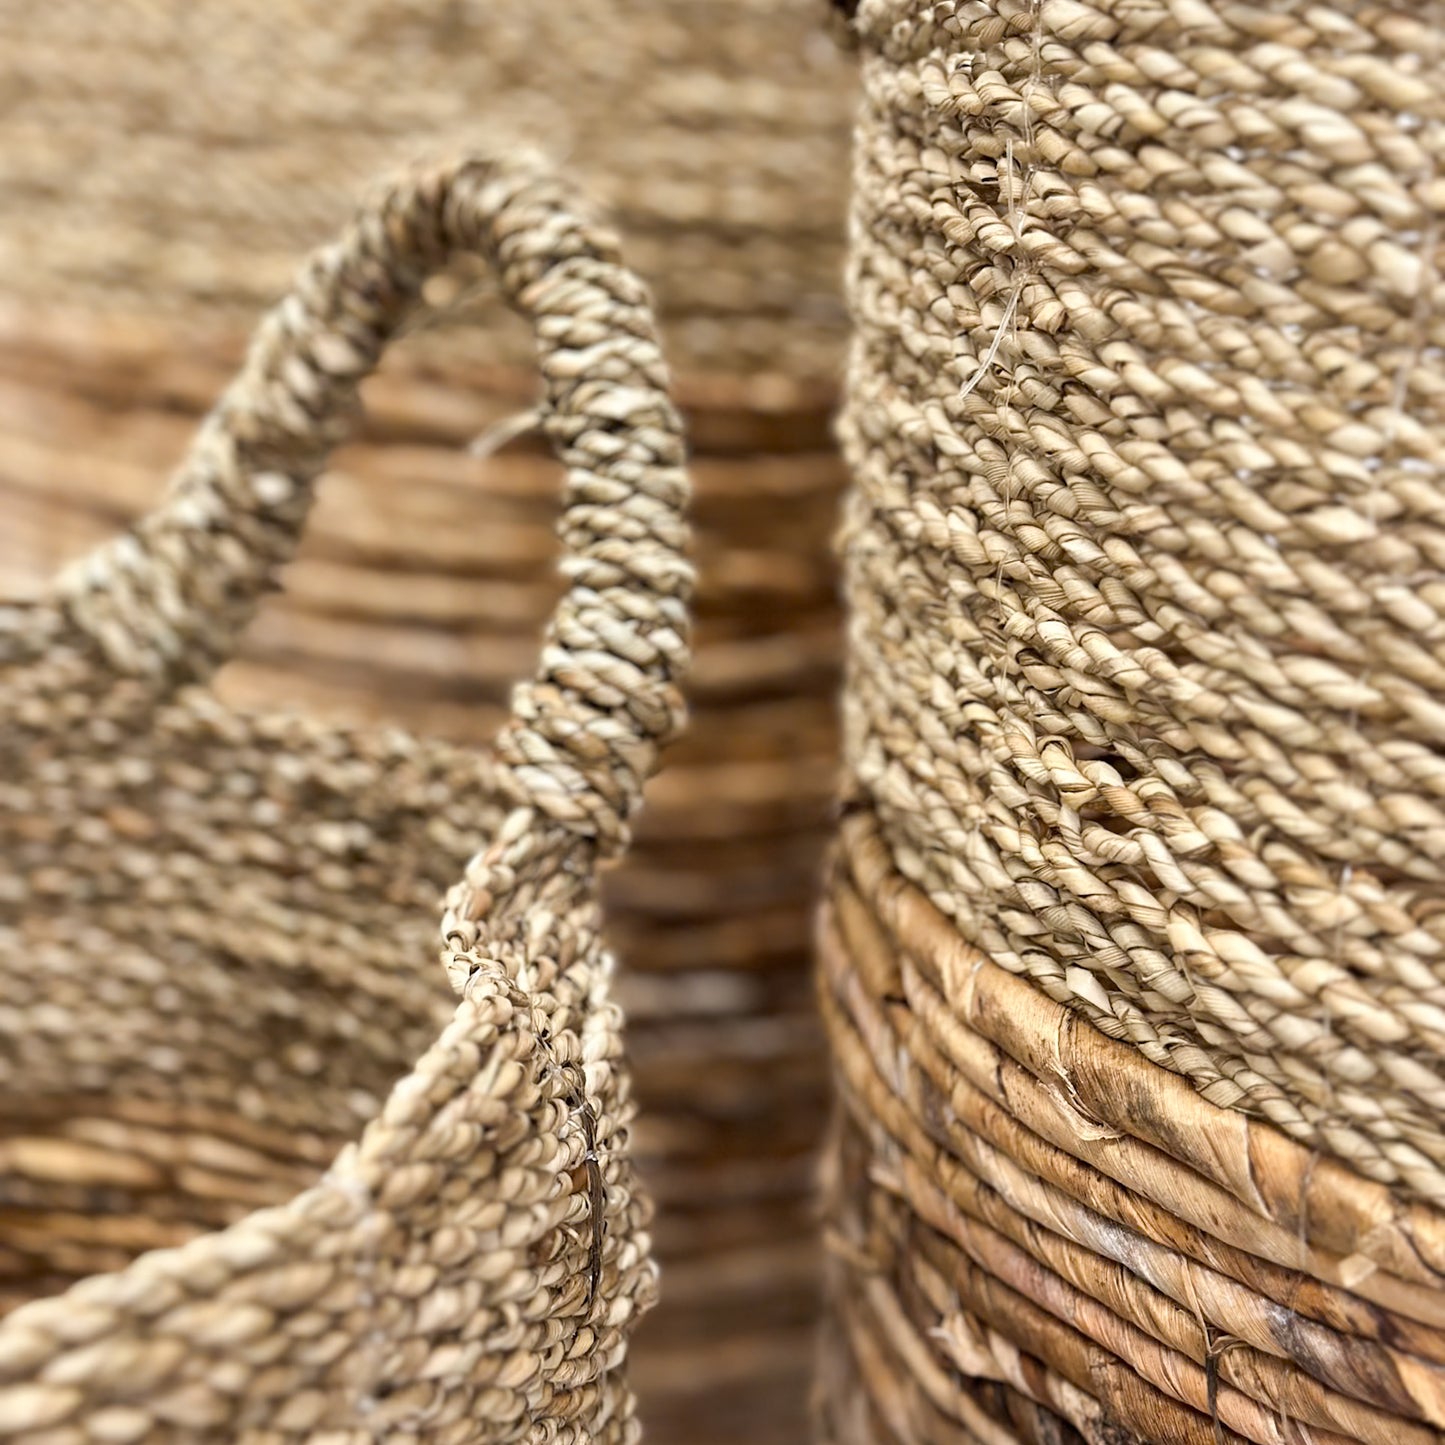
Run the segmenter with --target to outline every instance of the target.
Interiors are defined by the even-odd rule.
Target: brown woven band
[[[859,813],[847,822],[822,934],[822,999],[847,1117],[833,1159],[834,1304],[855,1355],[899,1350],[911,1329],[921,1358],[881,1367],[874,1405],[887,1411],[891,1391],[955,1371],[1000,1381],[1085,1426],[1098,1409],[1032,1384],[1021,1351],[1097,1399],[1105,1418],[1147,1439],[1291,1439],[1429,1443],[1445,1423],[1445,1307],[1441,1287],[1445,1219],[1236,1111],[1211,1105],[1180,1080],[963,944],[948,920],[895,870],[873,818]],[[1303,1433],[1279,1435],[1281,1415]]]

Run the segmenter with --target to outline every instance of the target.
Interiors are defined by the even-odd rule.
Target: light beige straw
[[[981,1439],[971,1399],[988,1398],[1020,1438],[1280,1444],[1438,1441],[1445,1425],[1445,507],[1445,322],[1445,11],[1437,4],[1196,4],[1189,0],[861,0],[854,22],[865,94],[856,135],[851,302],[856,328],[843,433],[854,481],[842,537],[851,619],[846,715],[849,812],[822,933],[823,1003],[845,1108],[832,1158],[832,1373],[858,1372],[851,1414],[827,1421],[834,1441]]]
[[[482,159],[419,169],[379,193],[339,242],[319,252],[258,333],[243,371],[207,421],[161,508],[73,569],[35,606],[6,612],[0,632],[4,849],[9,865],[1,915],[4,1240],[0,1270],[0,1439],[51,1445],[136,1441],[618,1441],[637,1438],[623,1364],[630,1330],[655,1293],[645,1202],[627,1148],[633,1110],[595,890],[598,858],[621,847],[644,780],[680,719],[689,594],[681,436],[643,289],[561,187],[529,162]],[[536,334],[549,437],[566,469],[563,598],[494,756],[382,733],[230,712],[194,687],[225,655],[297,540],[316,473],[350,422],[357,391],[435,273],[461,251],[484,257]],[[450,994],[434,961],[440,895],[455,877],[440,935]]]

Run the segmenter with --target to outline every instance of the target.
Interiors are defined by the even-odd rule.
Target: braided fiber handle
[[[381,192],[338,241],[313,255],[292,293],[263,320],[241,372],[203,425],[160,508],[61,576],[54,600],[118,674],[150,684],[158,694],[207,676],[230,655],[242,630],[294,551],[311,504],[314,482],[335,445],[351,432],[361,385],[405,323],[421,308],[424,282],[465,252],[488,260],[509,303],[533,324],[544,387],[544,427],[567,473],[561,533],[567,589],[551,620],[536,678],[518,688],[497,750],[518,800],[610,849],[618,845],[660,747],[682,721],[677,681],[687,662],[686,609],[690,595],[681,422],[666,393],[667,378],[644,287],[617,261],[614,243],[578,213],[563,186],[527,161],[471,159],[408,173]]]

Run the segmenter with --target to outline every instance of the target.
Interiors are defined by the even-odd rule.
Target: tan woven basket
[[[528,0],[348,0],[120,0],[100,8],[85,0],[0,0],[0,175],[11,205],[0,231],[0,268],[8,295],[114,316],[226,319],[246,329],[288,284],[298,255],[334,231],[378,167],[410,162],[418,149],[467,144],[480,127],[543,147],[577,169],[628,237],[634,266],[651,280],[676,370],[788,382],[834,383],[844,319],[838,277],[850,91],[848,66],[826,31],[824,0],[593,0],[584,6],[537,5]],[[527,367],[526,335],[501,323],[494,292],[470,298],[497,329],[488,355]]]
[[[862,0],[855,22],[863,60],[850,297],[857,326],[844,431],[855,484],[844,529],[851,625],[846,734],[850,805],[823,927],[822,998],[844,1105],[830,1164],[831,1319],[824,1401],[830,1439],[864,1441],[1421,1442],[1445,1433],[1445,621],[1445,306],[1445,8],[1434,4],[1194,4],[1181,0]]]
[[[204,425],[161,508],[78,564],[33,606],[6,611],[0,633],[3,843],[0,1196],[0,1439],[31,1442],[631,1440],[637,1435],[623,1364],[628,1334],[654,1293],[647,1216],[627,1147],[632,1108],[599,920],[597,862],[620,849],[644,780],[678,721],[689,594],[681,436],[642,288],[554,183],[523,164],[473,161],[415,172],[382,193],[338,243],[318,253],[258,333],[242,373]],[[202,689],[292,551],[320,470],[382,351],[419,305],[425,280],[461,252],[484,258],[535,331],[545,389],[543,425],[566,469],[564,595],[555,609],[535,681],[519,688],[494,752],[224,709]],[[438,941],[457,1000],[434,963]]]
[[[845,327],[840,280],[853,69],[828,36],[823,0],[600,0],[565,6],[526,0],[115,0],[0,3],[0,451],[0,595],[31,594],[52,572],[149,508],[197,422],[240,360],[246,335],[310,248],[334,232],[378,169],[510,131],[566,162],[606,207],[653,292],[691,448],[698,589],[690,727],[653,789],[628,860],[605,880],[610,934],[628,964],[619,979],[642,1114],[634,1136],[639,1166],[660,1206],[655,1238],[666,1284],[631,1356],[651,1439],[665,1445],[795,1441],[803,1430],[818,1299],[813,1153],[827,1106],[826,1064],[812,1000],[809,936],[835,773],[840,631],[831,537],[844,474],[830,430]],[[215,686],[228,705],[303,707],[313,716],[476,744],[504,719],[512,680],[530,671],[554,590],[547,582],[559,473],[542,437],[513,427],[536,400],[529,338],[481,275],[461,270],[430,283],[434,308],[367,386],[367,418],[329,469],[284,592],[267,599]]]

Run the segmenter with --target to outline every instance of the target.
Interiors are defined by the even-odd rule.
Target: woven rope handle
[[[578,214],[561,184],[528,162],[473,159],[410,173],[380,194],[338,241],[314,254],[293,291],[261,324],[241,372],[203,425],[160,508],[60,577],[56,601],[120,674],[169,687],[203,678],[231,654],[240,632],[294,551],[311,503],[314,481],[332,450],[352,429],[360,385],[420,302],[424,281],[465,252],[489,261],[510,304],[533,323],[545,393],[543,425],[568,474],[561,535],[568,588],[549,625],[537,677],[514,692],[513,715],[497,744],[520,801],[609,846],[618,844],[660,747],[682,720],[677,681],[687,661],[686,614],[690,591],[681,424],[672,403],[645,289],[616,259],[614,245]]]

